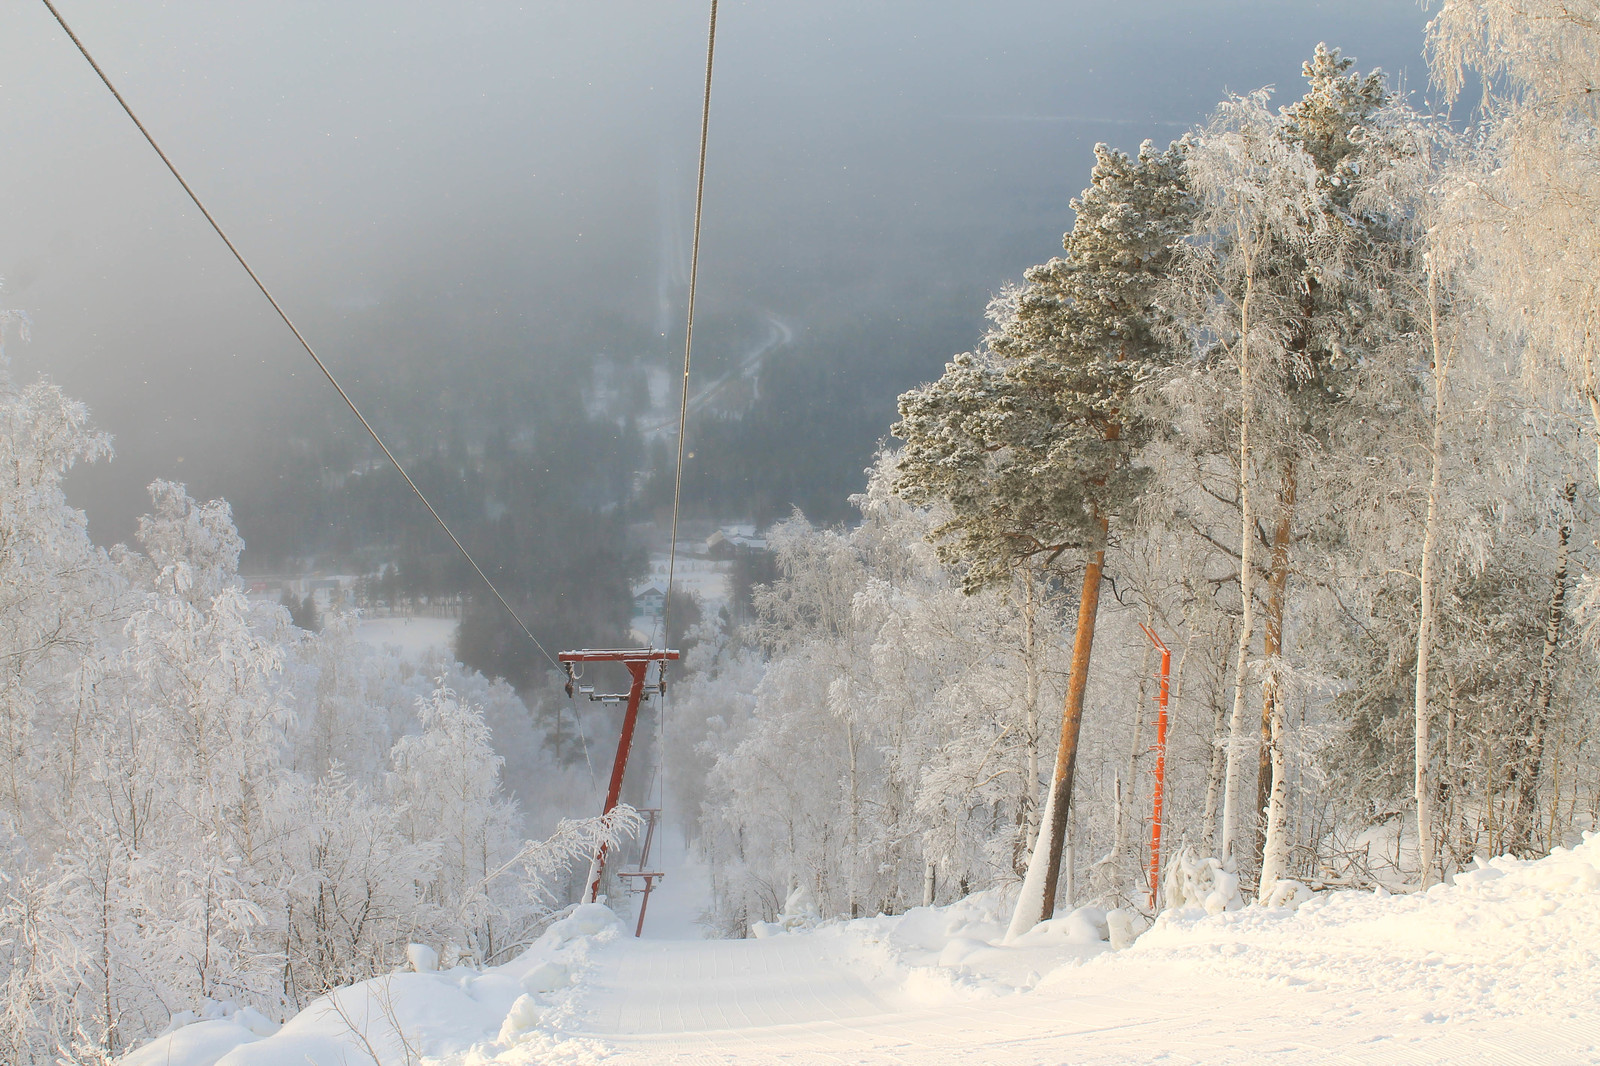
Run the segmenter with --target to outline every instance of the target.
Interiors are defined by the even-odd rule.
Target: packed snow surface
[[[1591,834],[1583,845],[1534,862],[1500,858],[1419,895],[1347,891],[1318,895],[1293,909],[1253,906],[1212,915],[1199,908],[1166,913],[1130,947],[1110,950],[1105,913],[1084,907],[1007,942],[1004,903],[991,894],[899,916],[816,924],[797,903],[789,917],[742,941],[637,940],[602,906],[577,907],[514,963],[486,971],[407,972],[338,991],[277,1028],[251,1011],[234,1011],[177,1028],[123,1059],[125,1066],[363,1066],[368,1062],[477,1066],[546,1063],[1083,1063],[1376,1063],[1600,1064],[1600,836]]]

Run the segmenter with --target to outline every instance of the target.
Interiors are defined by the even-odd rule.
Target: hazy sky
[[[706,4],[673,0],[508,3],[345,0],[59,0],[60,8],[332,364],[370,375],[384,353],[342,350],[344,316],[382,314],[401,299],[412,317],[460,298],[534,326],[610,306],[652,317],[666,276],[680,275],[691,200]],[[1320,39],[1425,89],[1420,37],[1428,12],[1405,0],[1208,2],[989,0],[985,3],[725,0],[721,11],[701,289],[709,307],[759,307],[804,323],[808,310],[929,269],[957,280],[937,298],[958,300],[976,332],[989,292],[1058,250],[1069,198],[1086,183],[1093,142],[1174,138],[1226,93],[1272,84],[1297,97],[1299,64]],[[179,477],[249,428],[268,429],[284,403],[331,403],[320,379],[38,2],[0,0],[0,304],[32,315],[32,341],[7,345],[15,374],[45,372],[88,403],[120,452],[112,470],[78,481],[79,504],[126,495],[156,474]],[[893,319],[918,313],[914,302],[875,307],[869,299],[859,313]],[[436,356],[471,376],[474,352],[466,345]]]

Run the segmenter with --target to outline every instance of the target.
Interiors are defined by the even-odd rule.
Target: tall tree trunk
[[[1262,827],[1259,848],[1258,900],[1267,903],[1279,880],[1286,876],[1288,863],[1286,726],[1281,662],[1286,594],[1292,526],[1298,484],[1295,458],[1292,454],[1284,456],[1278,501],[1278,516],[1271,549],[1263,649],[1268,669],[1263,684],[1263,749],[1258,761],[1258,821]]]
[[[1563,788],[1561,773],[1561,753],[1565,730],[1556,734],[1550,747],[1551,791],[1548,820],[1545,824],[1543,837],[1547,850],[1554,847],[1557,839],[1557,825]]]
[[[93,886],[97,892],[96,908],[99,921],[99,951],[98,966],[103,983],[100,1008],[103,1024],[100,1042],[108,1060],[116,1057],[120,1048],[119,1019],[114,988],[114,974],[111,900],[112,896],[113,860],[109,844],[96,871],[98,883]]]
[[[1484,832],[1488,854],[1492,857],[1500,854],[1496,815],[1497,792],[1495,778],[1496,753],[1494,747],[1494,735],[1492,730],[1485,729],[1482,739],[1483,743],[1484,791],[1483,804],[1484,812]]]
[[[1263,655],[1270,666],[1282,653],[1286,598],[1292,529],[1297,497],[1297,464],[1294,455],[1284,455],[1277,505],[1278,511],[1269,557],[1268,590],[1263,633]],[[1257,795],[1255,811],[1255,854],[1263,857],[1267,830],[1267,813],[1273,782],[1273,715],[1279,711],[1276,705],[1281,698],[1281,688],[1273,684],[1264,684],[1257,772]]]
[[[1091,555],[1086,565],[1056,761],[1038,837],[1007,936],[1017,936],[1053,915],[1070,806],[1088,674],[1106,551],[1101,547]],[[1108,531],[1109,521],[1104,514],[1095,516],[1102,543]]]
[[[1218,820],[1225,761],[1224,744],[1224,730],[1226,709],[1221,698],[1221,671],[1226,668],[1219,663],[1218,674],[1210,688],[1210,696],[1213,718],[1210,738],[1211,742],[1202,826],[1202,838],[1218,855],[1222,852],[1217,836]],[[1233,641],[1231,632],[1223,646]]]
[[[1543,770],[1545,739],[1549,731],[1555,657],[1558,651],[1563,628],[1571,527],[1570,510],[1575,498],[1576,484],[1568,483],[1563,494],[1568,509],[1559,526],[1557,566],[1550,599],[1545,637],[1532,705],[1514,742],[1519,754],[1510,761],[1511,808],[1506,827],[1506,850],[1527,857],[1534,853],[1533,827],[1537,802],[1537,792]]]
[[[860,798],[858,772],[858,747],[853,722],[846,722],[849,763],[849,790],[850,820],[847,837],[849,851],[847,871],[847,890],[849,910],[852,918],[859,918],[859,884],[857,873],[860,862]]]
[[[1036,575],[1031,568],[1023,571],[1024,597],[1023,607],[1025,671],[1025,729],[1026,774],[1024,784],[1025,817],[1024,828],[1025,847],[1031,850],[1038,836],[1039,816],[1039,715],[1040,673],[1036,628],[1037,604]]]
[[[1419,883],[1424,890],[1431,884],[1434,855],[1433,805],[1428,776],[1430,753],[1429,673],[1435,596],[1438,513],[1443,491],[1442,446],[1449,356],[1441,350],[1435,276],[1430,264],[1428,275],[1429,318],[1435,393],[1432,441],[1430,457],[1431,473],[1419,578],[1420,598],[1416,651],[1416,668],[1414,704],[1414,798],[1417,824]]]
[[[1287,763],[1285,749],[1285,723],[1280,679],[1270,663],[1264,691],[1267,703],[1271,707],[1269,744],[1271,756],[1271,786],[1266,812],[1266,830],[1258,884],[1258,901],[1267,903],[1277,883],[1286,873],[1288,852],[1286,827],[1287,797]]]
[[[1070,909],[1076,906],[1075,897],[1076,849],[1075,845],[1076,835],[1073,825],[1074,819],[1070,810],[1066,825],[1066,832],[1061,871],[1061,894],[1064,904]]]
[[[1130,825],[1133,810],[1138,801],[1138,758],[1150,749],[1143,739],[1143,727],[1147,702],[1149,698],[1148,687],[1153,647],[1146,643],[1141,655],[1138,689],[1135,704],[1126,766],[1124,802],[1119,805],[1114,846],[1118,870],[1116,887],[1120,887],[1120,868],[1124,860],[1131,855],[1135,857],[1135,867],[1141,865],[1138,855],[1141,845],[1134,840]],[[1145,624],[1153,626],[1155,620],[1153,611],[1147,606]]]
[[[1453,837],[1448,850],[1449,869],[1445,866],[1446,855],[1440,854],[1440,873],[1444,875],[1460,869],[1469,853],[1476,850],[1477,832],[1472,822],[1468,772],[1469,756],[1465,750],[1471,742],[1463,725],[1454,670],[1447,664],[1443,669],[1446,705],[1446,729],[1444,759],[1441,769],[1441,801],[1446,803],[1447,832]]]
[[[1240,765],[1246,745],[1246,716],[1248,659],[1254,628],[1254,567],[1255,515],[1250,491],[1251,439],[1254,401],[1249,352],[1250,311],[1253,292],[1253,269],[1247,267],[1245,292],[1241,307],[1241,325],[1238,343],[1241,398],[1239,469],[1241,516],[1240,582],[1242,611],[1235,670],[1234,697],[1229,733],[1224,785],[1222,855],[1224,860],[1235,856],[1238,850]]]

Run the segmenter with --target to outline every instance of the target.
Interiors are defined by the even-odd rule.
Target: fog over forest
[[[485,443],[520,441],[515,491],[586,509],[627,497],[633,471],[661,466],[625,427],[575,416],[599,355],[615,368],[621,406],[640,402],[644,366],[670,373],[680,357],[704,14],[698,6],[635,1],[605,4],[67,4],[65,13],[379,428],[469,526],[481,502],[460,482]],[[774,319],[793,334],[762,361],[755,396],[732,397],[693,424],[685,506],[706,516],[767,521],[798,507],[819,520],[842,520],[897,396],[972,343],[990,294],[1057,250],[1095,142],[1167,141],[1201,118],[1223,91],[1297,82],[1299,57],[1322,38],[1420,88],[1420,8],[1400,3],[855,4],[726,4],[710,151],[696,376],[709,381],[761,343]],[[449,545],[381,472],[356,503],[336,478],[374,455],[370,444],[40,5],[8,0],[0,54],[0,193],[8,207],[0,257],[6,305],[30,314],[32,341],[9,347],[19,377],[43,371],[86,403],[115,440],[116,461],[78,470],[69,488],[101,541],[128,539],[154,476],[232,501],[247,543],[246,572],[403,540],[442,560]],[[495,565],[538,566],[539,547],[567,543],[554,537],[495,544]]]

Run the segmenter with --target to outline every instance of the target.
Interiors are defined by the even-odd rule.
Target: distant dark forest
[[[547,648],[608,644],[626,640],[633,583],[643,575],[648,555],[637,530],[664,527],[670,516],[675,455],[670,435],[657,433],[649,445],[640,427],[649,408],[647,367],[670,382],[669,414],[675,417],[682,343],[621,314],[563,322],[502,313],[494,301],[457,298],[441,309],[418,298],[390,301],[343,322],[340,347],[365,354],[347,382],[421,487]],[[769,356],[747,403],[693,415],[686,444],[683,516],[770,524],[798,509],[818,522],[842,522],[853,514],[847,499],[864,484],[863,471],[891,422],[898,392],[935,375],[973,324],[951,285],[949,292],[885,293],[863,284],[851,306],[816,304],[792,319],[793,340]],[[537,682],[547,667],[345,409],[318,394],[257,440],[247,464],[228,472],[229,496],[248,545],[244,566],[249,573],[318,570],[390,575],[385,585],[412,602],[462,595],[466,603],[457,649],[465,663],[525,686]],[[714,304],[697,326],[694,382],[708,380],[747,350],[765,319],[746,310],[718,311]],[[893,296],[931,312],[888,322],[868,305],[896,306]],[[592,393],[600,359],[609,367],[611,390],[597,403]]]

